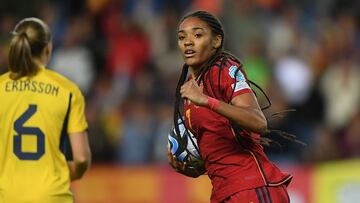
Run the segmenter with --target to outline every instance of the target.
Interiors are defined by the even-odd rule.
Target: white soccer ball
[[[199,154],[197,143],[197,141],[194,135],[188,130],[185,127],[181,120],[179,118],[178,124],[179,126],[180,136],[178,136],[177,137],[175,128],[174,126],[168,135],[168,140],[169,148],[172,154],[176,156],[178,160],[182,162],[186,162],[201,161],[201,158]]]

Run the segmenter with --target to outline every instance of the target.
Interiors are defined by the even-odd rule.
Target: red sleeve
[[[222,75],[222,87],[224,91],[226,100],[230,101],[235,97],[242,94],[247,93],[252,93],[252,89],[249,87],[248,80],[245,73],[241,67],[238,66],[240,65],[235,64],[231,64],[223,70],[224,72]]]

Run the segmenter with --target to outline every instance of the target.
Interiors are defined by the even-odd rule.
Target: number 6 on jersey
[[[37,109],[37,105],[31,104],[27,110],[15,121],[14,126],[15,132],[16,130],[17,135],[15,135],[13,140],[14,144],[14,154],[21,160],[39,160],[41,157],[45,152],[45,144],[44,140],[45,138],[44,134],[39,127],[23,127],[24,123],[28,120],[36,113]],[[23,152],[22,149],[22,140],[23,136],[36,136],[37,141],[37,151],[35,152]]]

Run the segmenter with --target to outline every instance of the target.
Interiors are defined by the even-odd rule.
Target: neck
[[[195,78],[197,78],[200,74],[200,67],[195,68],[193,67],[189,67],[191,71],[191,75]]]
[[[34,58],[33,60],[35,64],[39,67],[44,67],[46,65],[45,61],[38,58]]]

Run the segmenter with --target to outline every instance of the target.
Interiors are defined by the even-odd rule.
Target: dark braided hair
[[[230,103],[230,101],[225,101],[224,94],[220,87],[220,81],[222,70],[229,65],[230,61],[232,61],[238,64],[235,74],[234,81],[236,83],[236,77],[243,65],[239,59],[230,53],[224,50],[224,42],[225,36],[223,27],[220,21],[213,15],[205,11],[197,11],[184,16],[179,23],[180,24],[186,19],[190,17],[195,17],[207,23],[214,35],[221,36],[222,41],[220,47],[215,52],[213,56],[208,59],[205,63],[201,65],[199,74],[197,77],[198,84],[204,84],[204,93],[217,99]],[[189,66],[184,63],[182,70],[181,75],[177,84],[175,97],[174,116],[174,125],[177,136],[180,136],[180,131],[178,125],[179,122],[185,123],[182,115],[183,101],[180,92],[181,86],[184,84],[187,77]],[[250,132],[246,130],[242,130],[237,124],[233,123],[231,124],[236,134],[237,141],[241,140],[240,144],[243,145],[244,141],[249,144],[255,144],[251,138]],[[218,86],[216,87],[210,82],[209,88],[205,80],[213,81],[211,74],[205,74],[214,66],[219,67],[218,80]],[[277,130],[267,130],[267,134],[270,132],[275,132],[286,139],[299,142],[294,135]],[[258,85],[248,79],[247,81],[250,85],[259,89],[264,96],[266,97],[268,104],[260,109],[264,110],[270,107],[271,103],[268,97],[262,89]],[[260,144],[269,146],[271,142],[275,142],[271,139],[263,136],[260,139]],[[190,138],[195,147],[194,141]],[[187,149],[188,154],[192,155]],[[218,91],[214,90],[218,87]],[[233,88],[233,95],[235,88]],[[240,133],[242,134],[240,139]]]

